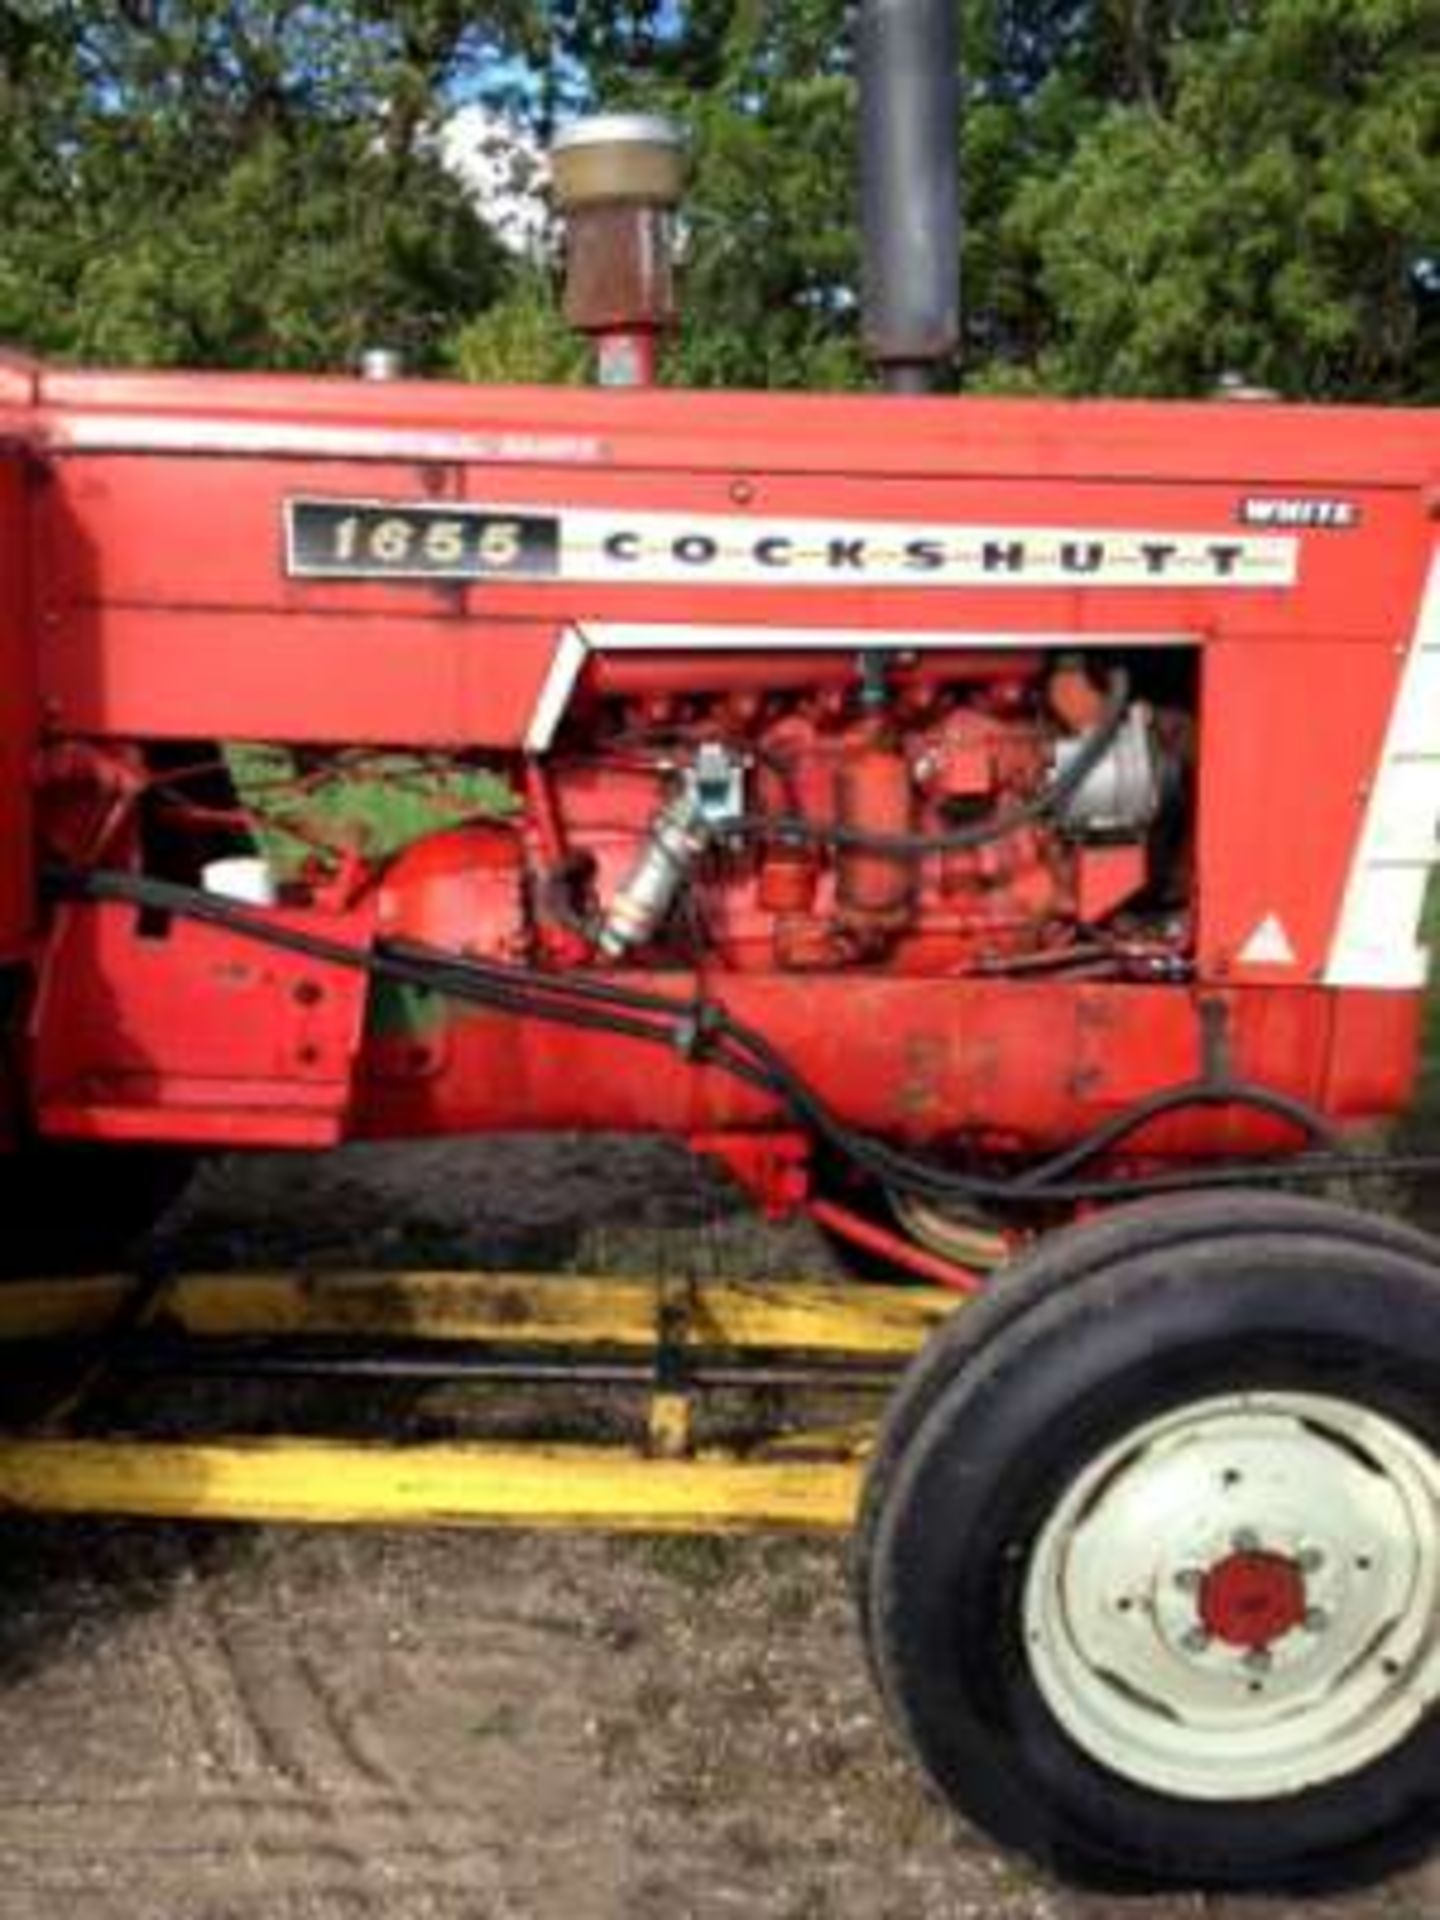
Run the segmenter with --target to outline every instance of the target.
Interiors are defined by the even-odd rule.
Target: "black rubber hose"
[[[1144,1126],[1177,1111],[1194,1108],[1244,1107],[1274,1115],[1328,1148],[1340,1150],[1339,1134],[1313,1108],[1289,1095],[1246,1081],[1218,1079],[1195,1081],[1159,1091],[1139,1101],[1074,1145],[1017,1177],[1017,1187],[1037,1189],[1065,1179],[1073,1171],[1109,1151]]]
[[[1268,1161],[1216,1161],[1205,1167],[1135,1177],[1074,1181],[1068,1175],[1155,1118],[1196,1105],[1250,1107],[1285,1119],[1323,1142],[1336,1137],[1322,1116],[1297,1099],[1250,1083],[1225,1080],[1186,1083],[1146,1097],[1046,1162],[1017,1175],[998,1177],[959,1173],[860,1133],[844,1122],[763,1036],[711,1001],[682,999],[602,981],[561,977],[435,951],[412,943],[369,950],[281,925],[231,901],[180,885],[121,872],[48,875],[47,888],[57,898],[119,901],[216,925],[273,947],[509,1014],[660,1044],[775,1099],[844,1157],[886,1185],[934,1198],[1021,1204],[1069,1203],[1194,1190],[1219,1183],[1257,1185],[1364,1175],[1416,1174],[1440,1170],[1440,1155],[1355,1156],[1338,1150]]]
[[[1213,1171],[1193,1180],[1182,1174],[1076,1182],[1065,1177],[1146,1124],[1162,1116],[1196,1106],[1246,1107],[1274,1114],[1328,1145],[1337,1137],[1319,1113],[1287,1095],[1246,1082],[1228,1080],[1199,1082],[1162,1090],[1138,1102],[1060,1154],[1019,1175],[996,1178],[963,1173],[930,1162],[847,1127],[761,1037],[743,1029],[727,1035],[762,1053],[766,1084],[783,1091],[787,1106],[839,1152],[884,1185],[930,1198],[1030,1204],[1118,1197],[1211,1183],[1218,1177]],[[1337,1148],[1324,1162],[1306,1159],[1304,1178],[1334,1177],[1345,1171],[1380,1171],[1373,1159],[1359,1161]],[[1214,1163],[1259,1177],[1262,1162]],[[1274,1177],[1302,1163],[1294,1156],[1276,1167]]]
[[[258,912],[219,897],[173,883],[109,871],[50,877],[46,884],[55,897],[118,901],[224,928],[275,948],[352,971],[359,971],[409,987],[482,1003],[524,1017],[547,1017],[534,1009],[527,985],[530,976],[519,969],[489,968],[489,973],[506,978],[445,981],[444,975],[471,971],[471,962],[437,954],[426,961],[385,950],[356,947],[262,918]],[[579,1006],[566,1012],[567,1023],[673,1045],[671,1029],[616,1012],[606,1017]]]

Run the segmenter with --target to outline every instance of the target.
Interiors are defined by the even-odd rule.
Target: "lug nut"
[[[1273,1656],[1267,1648],[1257,1647],[1248,1651],[1244,1657],[1244,1666],[1253,1673],[1268,1673],[1273,1665]]]
[[[1237,1553],[1248,1554],[1260,1551],[1261,1543],[1259,1536],[1252,1529],[1241,1529],[1232,1534],[1231,1547]]]
[[[1182,1640],[1182,1645],[1186,1651],[1195,1654],[1202,1654],[1209,1650],[1211,1643],[1210,1635],[1204,1628],[1197,1626],[1187,1631]]]
[[[1306,1631],[1315,1634],[1322,1634],[1328,1630],[1331,1623],[1329,1614],[1322,1608],[1310,1608],[1306,1613],[1303,1624]]]
[[[1174,1578],[1174,1585],[1180,1591],[1189,1593],[1198,1591],[1203,1583],[1203,1575],[1200,1570],[1193,1568],[1185,1568],[1177,1572]]]
[[[1320,1572],[1326,1564],[1325,1555],[1319,1548],[1305,1548],[1298,1557],[1298,1563],[1303,1573],[1312,1574]]]

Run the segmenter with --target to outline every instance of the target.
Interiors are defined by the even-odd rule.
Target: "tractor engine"
[[[757,973],[879,969],[908,975],[1177,971],[1186,955],[1186,768],[1190,723],[1182,706],[1131,696],[1129,672],[1117,666],[1103,684],[1080,658],[1023,651],[972,652],[951,661],[873,653],[646,664],[603,663],[549,760],[527,765],[523,809],[514,823],[472,825],[420,842],[393,861],[383,887],[381,926],[388,934],[502,961],[667,965]]]

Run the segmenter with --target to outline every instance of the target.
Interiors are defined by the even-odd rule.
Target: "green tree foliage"
[[[977,387],[1179,394],[1205,391],[1229,369],[1297,395],[1434,398],[1440,373],[1436,321],[1422,322],[1414,270],[1440,253],[1440,7],[1428,0],[975,0],[963,10],[967,102],[964,126],[966,377]],[[704,384],[837,385],[860,378],[852,294],[856,281],[851,7],[843,0],[699,0],[679,12],[664,0],[568,0],[551,11],[557,35],[600,99],[671,110],[694,128],[695,176],[687,281],[689,324],[674,376]]]
[[[1440,398],[1440,335],[1417,297],[1417,268],[1440,247],[1440,11],[1431,0],[1269,0],[1248,23],[1176,50],[1169,106],[1140,101],[1108,110],[1061,166],[1023,182],[1002,219],[1002,241],[1039,291],[1043,323],[1029,373],[1038,383],[1070,391],[1193,392],[1232,368],[1292,395]]]
[[[717,51],[712,83],[703,89],[668,88],[659,104],[682,115],[688,103],[695,150],[695,187],[688,214],[684,260],[685,302],[696,321],[682,336],[675,363],[675,377],[701,386],[826,387],[853,385],[862,373],[853,300],[859,269],[854,203],[856,113],[853,83],[844,66],[847,47],[835,31],[829,0],[804,0],[800,5],[737,12],[736,24]]]
[[[559,118],[591,104],[660,108],[691,128],[695,180],[683,230],[686,325],[669,377],[709,386],[838,387],[863,380],[856,308],[854,0],[270,0],[0,0],[0,335],[52,354],[133,362],[335,368],[370,342],[396,343],[418,364],[482,378],[574,379],[584,371],[543,272],[505,258],[436,160],[434,132],[461,99],[506,100],[545,137]],[[1440,16],[1438,0],[968,0],[964,7],[965,374],[972,387],[1139,393],[1201,393],[1229,369],[1296,395],[1433,399],[1440,395]],[[1430,318],[1415,300],[1416,269],[1431,262]]]
[[[494,298],[503,276],[499,251],[433,153],[434,114],[453,73],[494,45],[522,45],[527,21],[517,6],[426,0],[397,9],[353,0],[312,5],[296,0],[137,0],[111,5],[32,2],[0,9],[0,187],[7,213],[0,230],[0,334],[55,355],[158,364],[335,368],[376,340],[403,347],[420,365],[437,363],[458,316]]]
[[[854,215],[854,93],[850,67],[851,39],[840,0],[695,0],[679,14],[662,0],[612,6],[565,0],[550,11],[566,73],[586,75],[588,95],[608,105],[665,111],[688,128],[694,173],[682,233],[687,324],[670,364],[669,377],[685,385],[782,387],[851,385],[861,376],[853,312],[859,257]]]
[[[549,275],[533,267],[514,274],[504,298],[459,326],[448,347],[452,370],[465,379],[483,383],[579,384],[587,379],[590,363],[589,348],[564,324]]]

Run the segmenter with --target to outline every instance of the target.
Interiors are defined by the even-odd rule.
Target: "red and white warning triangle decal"
[[[1297,956],[1284,925],[1277,914],[1271,912],[1261,921],[1238,955],[1240,963],[1250,965],[1287,966],[1295,964]]]

